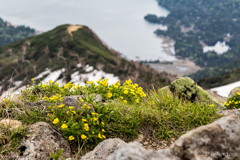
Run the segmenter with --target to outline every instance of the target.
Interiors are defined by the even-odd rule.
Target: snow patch
[[[92,71],[92,72],[84,74],[79,74],[78,72],[74,72],[71,76],[71,82],[77,84],[81,85],[85,85],[85,81],[93,81],[95,82],[101,78],[109,79],[108,83],[111,85],[116,83],[116,82],[121,80],[119,78],[114,76],[114,74],[104,73],[106,72],[100,71],[99,71],[95,69],[95,70]]]
[[[51,70],[47,68],[44,70],[47,70],[41,73],[36,77],[34,77],[35,81],[37,79],[43,78],[44,75],[45,77],[45,75],[50,73],[51,71]]]
[[[203,52],[205,53],[209,51],[214,51],[219,54],[222,54],[228,51],[229,50],[229,46],[225,44],[227,43],[225,41],[223,42],[218,41],[215,45],[216,46],[207,46],[203,47]]]
[[[61,73],[65,71],[65,68],[58,70],[51,73],[41,82],[45,83],[49,82],[51,79],[54,83],[56,81],[61,74]]]
[[[85,71],[88,72],[92,71],[94,68],[95,67],[90,66],[87,64],[85,68]]]
[[[78,68],[82,66],[82,64],[80,63],[78,64],[77,65]]]
[[[236,82],[226,85],[214,88],[210,89],[213,91],[215,91],[220,95],[224,97],[228,97],[228,96],[232,89],[233,89],[240,86],[240,81],[239,81],[237,82]]]
[[[11,99],[18,98],[14,95],[17,95],[21,93],[25,88],[26,90],[26,86],[24,86],[16,90],[15,89],[16,87],[11,88],[6,91],[2,93],[0,100],[0,101],[5,98],[10,98]]]
[[[15,81],[14,83],[17,87],[21,85],[22,81]]]

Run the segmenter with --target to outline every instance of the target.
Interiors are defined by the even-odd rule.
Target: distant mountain
[[[12,25],[11,23],[3,21],[0,17],[0,47],[17,41],[31,36],[34,35],[35,35],[36,31],[33,29],[29,27],[25,27],[24,25],[16,26]]]
[[[78,25],[74,26],[68,24],[59,26],[52,30],[39,35],[33,36],[0,48],[0,75],[2,91],[7,90],[9,86],[13,87],[16,89],[24,85],[30,84],[31,78],[35,77],[36,82],[50,80],[61,83],[72,82],[85,84],[83,83],[89,80],[95,80],[98,78],[107,78],[109,77],[122,82],[128,79],[132,79],[133,82],[136,82],[140,85],[146,88],[153,84],[163,86],[169,84],[170,80],[173,76],[163,73],[160,74],[151,68],[140,63],[131,61],[130,62],[120,56],[119,53],[111,49],[103,43],[93,31],[87,27]]]

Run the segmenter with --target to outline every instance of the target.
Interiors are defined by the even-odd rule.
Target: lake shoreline
[[[197,72],[198,71],[204,69],[194,64],[196,63],[188,59],[179,59],[177,60],[168,62],[168,61],[159,62],[155,63],[150,63],[148,62],[143,64],[148,65],[152,68],[153,68],[159,72],[165,72],[174,75],[178,76],[176,77],[181,77],[185,75],[189,75]]]

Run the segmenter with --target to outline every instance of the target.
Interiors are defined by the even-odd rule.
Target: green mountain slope
[[[232,83],[233,83],[240,80],[240,68],[236,69],[235,69],[230,72],[223,74],[219,76],[214,77],[206,78],[199,80],[198,84],[203,87],[208,89],[221,86],[226,85]]]
[[[132,79],[133,82],[136,82],[145,88],[149,86],[153,83],[157,85],[165,85],[170,83],[169,78],[171,76],[165,73],[160,74],[148,67],[136,62],[130,62],[123,58],[116,52],[110,49],[102,43],[95,33],[85,26],[72,26],[68,24],[59,26],[52,30],[39,35],[28,38],[0,48],[0,79],[2,79],[1,84],[5,91],[11,82],[10,80],[12,76],[15,81],[21,81],[21,85],[19,87],[30,83],[30,79],[37,76],[48,69],[52,72],[60,69],[64,69],[60,76],[55,79],[62,79],[66,82],[70,81],[74,78],[72,74],[75,73],[81,74],[90,73],[86,69],[86,65],[92,66],[96,70],[101,70],[107,73],[111,73],[118,77],[121,81],[125,81],[127,79]],[[76,29],[71,32],[68,30],[72,27]],[[45,75],[37,80],[41,80],[48,75]]]
[[[0,47],[17,41],[31,36],[34,35],[36,31],[33,29],[29,27],[21,26],[14,26],[9,23],[4,21],[0,18]]]

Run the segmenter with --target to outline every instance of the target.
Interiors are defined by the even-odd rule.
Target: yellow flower
[[[55,84],[58,86],[59,86],[59,83],[56,82]]]
[[[69,106],[69,109],[73,109],[73,106]]]
[[[99,119],[95,117],[94,116],[93,120],[96,121]]]
[[[82,119],[83,122],[87,122],[87,119]]]
[[[112,96],[112,93],[108,93],[107,96],[109,98],[113,97]]]
[[[69,136],[69,139],[70,141],[76,139],[72,136]]]
[[[102,128],[102,132],[105,132],[104,128],[103,130]]]
[[[60,108],[61,108],[65,105],[63,104],[62,104],[57,107]]]
[[[65,124],[64,123],[61,127],[62,129],[66,129],[68,126]]]
[[[91,107],[89,106],[85,107],[88,109],[91,109]]]
[[[102,137],[100,133],[99,132],[98,136],[101,140],[102,138]]]
[[[49,112],[47,115],[48,116],[50,116]]]
[[[29,88],[29,85],[26,86]]]
[[[90,114],[94,115],[98,115],[98,113],[91,112],[93,113]]]
[[[127,101],[125,100],[122,101],[125,103],[127,103]]]
[[[82,134],[81,137],[81,139],[86,139],[88,137],[86,135]]]
[[[34,78],[30,79],[33,81],[34,81]]]
[[[85,123],[84,125],[85,127],[83,128],[87,131],[89,131],[89,127],[87,123]]]
[[[136,103],[139,103],[139,99],[136,99]]]
[[[102,84],[105,86],[109,85],[108,84],[105,80]]]
[[[104,125],[104,122],[101,122],[102,125]]]
[[[74,112],[73,110],[72,113],[76,114],[75,110]]]
[[[121,96],[120,97],[121,99],[125,99]]]
[[[53,81],[52,80],[49,81],[52,85]]]
[[[211,104],[210,107],[214,107],[214,104]]]
[[[43,84],[42,86],[43,88],[46,87],[46,84]]]
[[[65,112],[68,114],[69,112],[70,111]]]
[[[53,124],[57,124],[59,121],[59,119],[57,117],[55,120],[54,118]]]
[[[44,97],[41,99],[47,99],[49,97]]]
[[[229,106],[229,104],[226,104],[226,106]]]
[[[126,90],[125,89],[124,94],[128,94],[128,91]]]
[[[84,102],[84,100],[82,99],[79,101]]]
[[[103,138],[105,139],[106,138],[103,134],[102,137]]]
[[[92,134],[95,134],[95,132],[92,132]]]
[[[92,81],[89,83],[94,84],[94,82]]]

